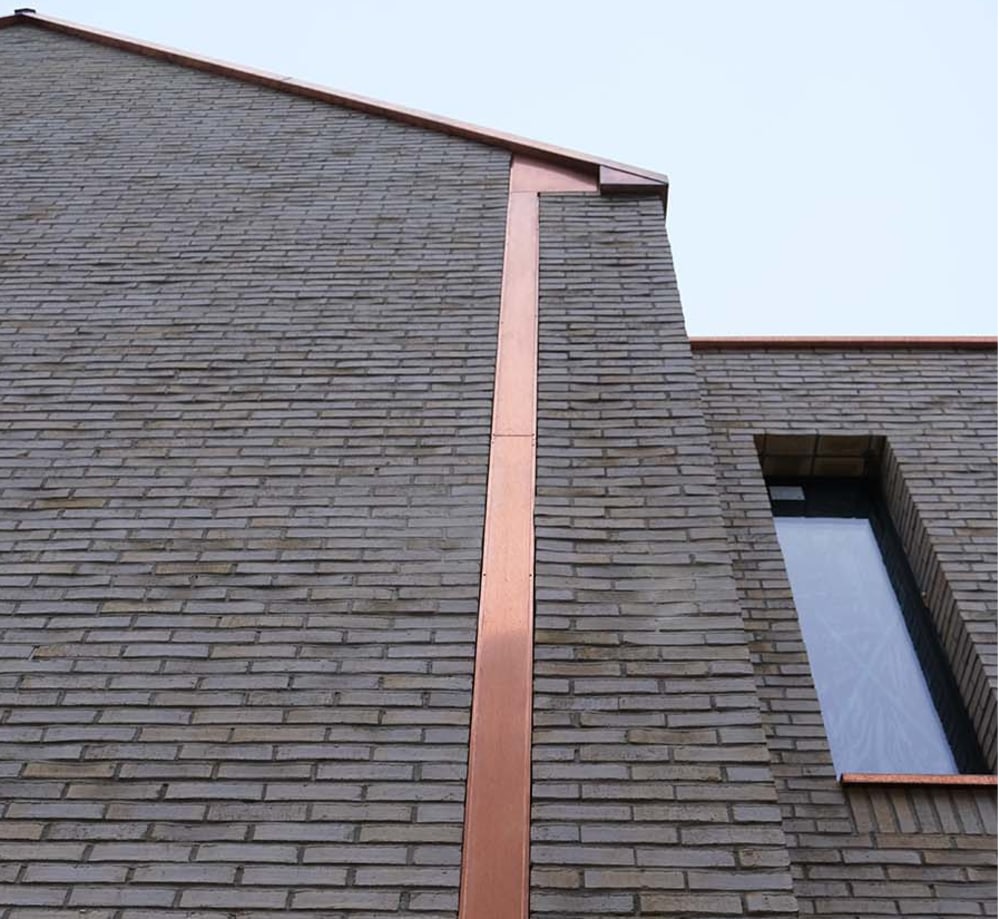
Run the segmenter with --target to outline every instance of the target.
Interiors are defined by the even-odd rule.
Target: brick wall
[[[21,26],[0,31],[0,502],[0,919],[329,915],[455,915],[509,154],[498,150]],[[690,352],[657,198],[542,195],[531,912],[534,917],[983,914],[995,893],[996,799],[980,790],[843,789],[836,781],[761,477],[755,434],[882,437],[885,491],[993,766],[996,758],[995,355],[967,352]]]
[[[841,788],[836,778],[764,486],[757,446],[767,434],[819,445],[821,435],[886,439],[880,468],[887,503],[951,659],[992,769],[996,763],[996,353],[980,351],[728,351],[707,349],[695,353],[718,471],[721,499],[795,878],[795,889],[802,914],[935,916],[991,914],[995,909],[996,789],[927,789]]]
[[[335,908],[345,917],[385,910],[453,917],[456,900],[490,413],[509,157],[497,150],[21,26],[0,30],[3,92],[0,96],[0,642],[0,916],[111,917],[278,915]]]
[[[795,914],[788,861],[729,557],[712,459],[658,200],[541,196],[541,221],[536,617],[531,910],[535,917]]]

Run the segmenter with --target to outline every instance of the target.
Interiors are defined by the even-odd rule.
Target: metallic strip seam
[[[458,919],[524,919],[528,916],[533,652],[535,447],[538,347],[539,192],[597,192],[597,178],[516,156],[512,160],[505,241],[484,532],[479,615],[474,676]]]

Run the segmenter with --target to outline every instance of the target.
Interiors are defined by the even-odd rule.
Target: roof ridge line
[[[601,167],[625,172],[659,186],[660,197],[665,200],[669,183],[668,176],[653,171],[468,123],[415,109],[394,105],[364,96],[336,91],[327,87],[220,60],[39,14],[32,10],[22,9],[0,19],[0,28],[25,23],[142,55],[272,88],[351,109],[381,116],[404,123],[506,149],[513,153],[600,172]]]

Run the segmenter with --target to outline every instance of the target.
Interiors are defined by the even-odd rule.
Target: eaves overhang
[[[383,117],[395,121],[505,149],[511,153],[587,174],[595,178],[602,194],[649,194],[658,196],[666,209],[669,184],[667,176],[651,171],[459,121],[357,95],[335,91],[325,87],[189,53],[43,15],[29,9],[18,9],[11,15],[0,17],[0,28],[18,25],[30,25],[190,68],[231,78],[255,85],[268,87],[285,93]]]

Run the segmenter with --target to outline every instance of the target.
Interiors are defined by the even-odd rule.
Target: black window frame
[[[765,478],[773,517],[839,517],[869,520],[918,660],[960,774],[986,774],[985,760],[951,666],[909,564],[904,548],[892,522],[877,479],[866,477],[851,478],[769,476]],[[773,498],[772,488],[802,489],[803,499]]]

